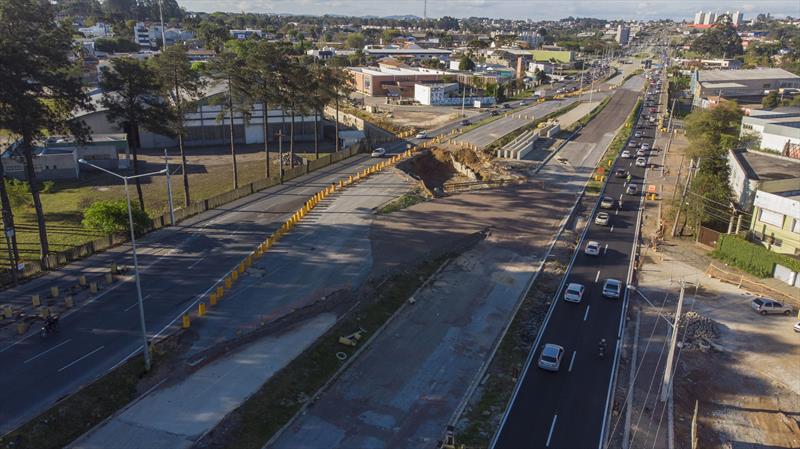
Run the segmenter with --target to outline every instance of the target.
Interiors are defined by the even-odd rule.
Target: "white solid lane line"
[[[599,279],[600,275],[600,270],[598,270],[596,274],[596,277],[594,282],[597,283]]]
[[[71,341],[71,338],[70,338],[55,346],[32,357],[28,359],[23,362],[25,364],[38,358],[46,354]]]
[[[613,224],[610,228],[610,232],[613,232],[614,227]]]
[[[590,307],[590,305],[587,305],[587,306],[583,320],[583,321],[587,321],[589,313]]]
[[[546,447],[549,447],[554,429],[556,424],[557,418],[557,413],[553,418],[550,429],[547,439],[546,443]]]
[[[568,372],[571,372],[572,370],[576,355],[576,351],[573,351],[572,357],[568,368]]]
[[[201,257],[196,261],[189,265],[187,268],[190,270],[199,263],[203,261],[205,258],[206,257]]]
[[[138,301],[136,302],[135,302],[123,310],[126,312],[130,310],[138,305]],[[143,297],[143,301],[147,300],[151,295],[152,294],[149,294]]]
[[[61,372],[66,369],[78,363],[86,358],[103,349],[104,347],[105,346],[101,346],[79,358],[61,368],[57,370],[57,372]]]

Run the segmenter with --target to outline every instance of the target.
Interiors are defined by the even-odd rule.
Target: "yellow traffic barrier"
[[[50,296],[53,298],[57,298],[59,295],[59,287],[57,286],[51,286],[50,289]]]
[[[18,322],[16,327],[17,333],[17,334],[21,335],[25,333],[27,329],[27,324],[24,322]]]
[[[225,289],[230,289],[232,286],[232,278],[229,276],[224,279],[224,285]]]
[[[78,281],[79,279],[79,285],[82,287],[86,287],[87,283],[86,276],[84,275],[80,275]]]
[[[89,285],[90,293],[94,294],[98,292],[98,287],[97,282],[91,282]]]
[[[74,305],[74,301],[72,296],[71,295],[67,295],[65,298],[65,307],[68,308],[72,308]]]
[[[225,289],[221,286],[218,286],[215,293],[218,300],[223,298]]]
[[[211,293],[209,296],[209,303],[212,307],[213,306],[217,304],[217,297],[215,293]]]
[[[116,262],[112,262],[110,265],[110,271],[112,274],[116,274],[118,272],[118,268]]]
[[[110,284],[113,283],[113,275],[110,273],[106,273],[105,276],[106,283]]]
[[[241,262],[239,265],[238,270],[238,274],[242,274],[245,272],[246,268],[246,264],[245,262]]]
[[[39,294],[33,294],[31,297],[32,306],[35,307],[37,307],[41,305],[41,302]]]
[[[12,305],[6,304],[2,306],[3,317],[8,318],[12,318],[13,316],[13,309]]]
[[[198,316],[202,317],[203,316],[206,314],[206,305],[204,302],[200,302],[198,305]]]
[[[231,277],[232,282],[234,282],[238,280],[239,275],[238,271],[234,270],[231,274],[230,279]]]
[[[184,314],[182,317],[182,328],[184,329],[188,329],[190,326],[190,319],[189,314]]]
[[[37,314],[40,318],[44,319],[48,317],[50,315],[50,311],[49,307],[45,306],[42,306],[37,309]]]

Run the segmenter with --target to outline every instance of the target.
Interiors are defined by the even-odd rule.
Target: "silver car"
[[[596,216],[594,222],[598,225],[604,226],[608,226],[610,221],[610,217],[608,213],[604,212],[599,212]]]
[[[539,358],[538,366],[545,370],[557,372],[560,368],[560,364],[564,354],[564,348],[558,345],[548,343],[544,345]]]
[[[622,282],[618,280],[609,278],[610,279],[606,279],[603,287],[602,294],[604,297],[611,298],[620,298],[622,291]]]
[[[756,298],[751,302],[751,306],[754,310],[762,315],[773,314],[783,314],[789,316],[792,312],[792,308],[779,302],[766,298]]]

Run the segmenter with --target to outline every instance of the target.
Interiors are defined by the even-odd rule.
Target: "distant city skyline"
[[[757,0],[741,1],[707,0],[690,1],[682,0],[528,0],[428,0],[427,13],[429,18],[451,16],[460,18],[473,16],[512,19],[550,20],[568,17],[590,17],[606,19],[638,19],[647,20],[665,18],[691,21],[698,10],[719,12],[739,10],[743,12],[746,21],[761,13],[768,13],[780,17],[787,16],[800,17],[800,2],[796,0]],[[312,15],[376,16],[380,17],[410,15],[423,16],[424,0],[179,0],[180,5],[190,11],[213,12],[217,11]]]

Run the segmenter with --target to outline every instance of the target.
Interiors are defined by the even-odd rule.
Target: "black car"
[[[614,176],[618,178],[624,178],[628,176],[628,174],[626,170],[622,168],[619,168],[615,170]]]
[[[465,119],[462,119],[464,120],[460,120],[462,121],[460,122],[462,126],[466,126],[470,125],[470,124],[469,120]]]
[[[505,104],[503,104],[503,108],[508,109],[512,108],[511,107],[511,105],[507,103]]]
[[[498,115],[498,111],[494,110],[493,110],[489,112],[491,116],[496,116]]]

